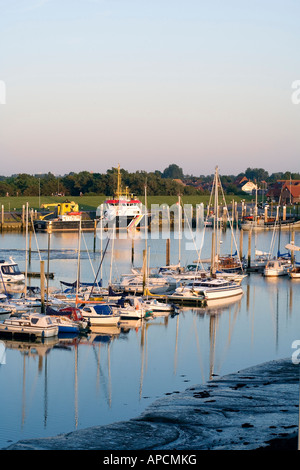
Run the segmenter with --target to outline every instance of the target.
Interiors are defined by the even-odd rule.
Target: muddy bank
[[[48,438],[23,440],[9,446],[6,450],[118,450],[122,451],[143,450],[161,451],[176,450],[297,450],[299,395],[299,366],[292,363],[290,358],[258,365],[223,377],[217,377],[203,385],[191,387],[183,392],[175,392],[156,401],[146,409],[142,415],[126,422],[120,422],[104,426],[97,426]]]

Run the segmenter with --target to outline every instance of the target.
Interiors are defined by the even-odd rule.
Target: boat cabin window
[[[32,318],[31,321],[32,324],[37,324],[39,320],[39,318]]]
[[[86,307],[82,309],[86,312],[91,312],[91,309],[88,307]]]
[[[19,271],[18,265],[5,265],[7,266],[2,266],[2,270],[3,274],[15,275],[20,274],[20,269]]]

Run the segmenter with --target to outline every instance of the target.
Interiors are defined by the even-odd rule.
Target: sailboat
[[[195,277],[185,285],[184,284],[176,288],[174,295],[168,297],[176,301],[180,297],[187,300],[204,299],[205,301],[213,299],[222,299],[237,296],[243,294],[243,290],[239,283],[230,280],[223,276],[222,275],[222,271],[217,274],[219,270],[219,262],[220,258],[219,249],[220,244],[219,235],[219,225],[218,208],[219,204],[218,197],[218,192],[221,187],[221,183],[218,171],[218,167],[216,167],[212,193],[214,197],[213,229],[212,236],[211,259],[210,273],[199,273],[199,277],[195,271]],[[200,262],[200,254],[199,256],[199,264]]]
[[[300,265],[297,265],[294,259],[294,251],[300,251],[300,247],[295,245],[294,242],[290,242],[292,243],[286,245],[285,248],[291,251],[293,258],[292,267],[289,269],[288,274],[291,279],[300,279]]]
[[[265,277],[275,277],[287,275],[291,267],[291,261],[290,257],[286,254],[280,254],[280,245],[281,225],[279,215],[279,205],[277,208],[277,215],[275,219],[279,221],[278,240],[278,249],[277,256],[272,259],[269,259],[265,266],[263,273]],[[270,253],[272,253],[272,247],[275,241],[275,232],[276,226],[274,227],[273,236],[271,242],[271,246]]]

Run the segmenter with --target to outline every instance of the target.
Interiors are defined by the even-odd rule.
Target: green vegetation
[[[20,210],[27,201],[32,208],[39,209],[40,203],[59,202],[66,199],[77,201],[83,210],[94,210],[108,196],[113,196],[117,186],[117,172],[115,167],[103,173],[93,173],[86,171],[59,176],[55,176],[51,173],[40,175],[19,174],[8,177],[0,176],[0,204],[5,206],[5,210]],[[190,203],[194,205],[201,202],[207,204],[211,190],[213,175],[202,175],[198,176],[184,175],[182,169],[175,164],[171,164],[162,172],[157,170],[153,172],[138,171],[131,173],[121,168],[121,175],[123,188],[128,187],[131,193],[143,200],[145,184],[147,186],[148,204],[161,204],[165,202],[171,205],[177,201],[178,194],[181,194],[184,203]],[[234,198],[237,202],[242,199],[250,200],[253,198],[242,191],[239,182],[244,177],[252,181],[256,181],[259,187],[265,189],[267,184],[273,183],[279,179],[300,179],[300,174],[292,174],[288,172],[269,175],[266,170],[259,168],[247,168],[245,172],[238,175],[221,175],[221,180],[228,203]]]
[[[39,204],[48,203],[59,203],[63,202],[67,199],[78,203],[80,210],[87,211],[95,211],[100,204],[107,198],[103,195],[84,196],[79,197],[79,196],[72,197],[48,196],[35,197],[37,196],[17,196],[0,197],[0,206],[4,205],[4,211],[22,211],[22,207],[28,203],[29,209],[38,210],[40,206]],[[149,196],[147,199],[147,205],[149,208],[153,204],[167,204],[170,206],[177,203],[179,197],[175,196]],[[191,204],[194,206],[203,202],[206,206],[208,204],[210,196],[208,195],[190,195],[186,196],[182,196],[182,204]],[[230,204],[233,198],[235,202],[240,202],[241,199],[252,200],[248,198],[238,196],[226,195],[226,203]],[[145,199],[143,195],[140,199],[143,204]]]

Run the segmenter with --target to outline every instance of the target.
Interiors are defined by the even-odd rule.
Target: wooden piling
[[[95,218],[94,223],[94,239],[93,250],[95,254],[96,248],[96,233],[97,225],[97,221]]]
[[[251,266],[251,242],[252,234],[252,230],[249,230],[248,235],[248,268],[252,267]]]
[[[166,265],[169,266],[170,264],[170,239],[169,237],[166,241]]]
[[[132,237],[132,241],[131,254],[131,261],[133,267],[134,265],[134,237]]]
[[[45,313],[45,288],[44,284],[45,280],[44,267],[44,261],[40,261],[40,281],[41,299],[41,312],[44,313]]]
[[[240,230],[240,258],[242,261],[243,255],[243,230]]]

